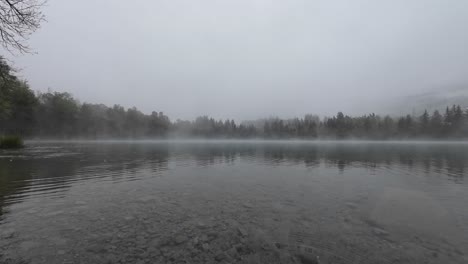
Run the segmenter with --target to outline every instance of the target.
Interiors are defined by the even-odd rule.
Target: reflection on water
[[[63,263],[203,263],[213,262],[236,263],[389,263],[466,263],[468,243],[468,189],[465,176],[468,164],[468,145],[452,143],[388,143],[225,142],[85,142],[55,143],[33,142],[27,149],[0,151],[0,253],[0,262]]]

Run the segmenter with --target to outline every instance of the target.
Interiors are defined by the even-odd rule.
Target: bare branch
[[[0,0],[0,44],[11,53],[16,50],[22,53],[30,53],[31,51],[26,43],[30,35],[40,28],[40,23],[45,20],[44,16],[41,11],[41,7],[45,4],[46,0]]]

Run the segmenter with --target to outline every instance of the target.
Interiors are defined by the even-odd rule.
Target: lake
[[[468,263],[468,144],[461,142],[332,142],[283,141],[115,141],[27,142],[27,148],[20,150],[0,150],[0,263],[303,263]]]

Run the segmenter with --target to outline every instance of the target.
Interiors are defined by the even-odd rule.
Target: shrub
[[[1,136],[0,139],[0,148],[10,148],[8,149],[16,148],[20,148],[24,147],[23,140],[18,136]]]

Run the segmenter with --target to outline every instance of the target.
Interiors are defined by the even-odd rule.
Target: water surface
[[[457,142],[448,143],[400,142],[310,142],[196,141],[76,142],[30,142],[24,150],[0,150],[0,263],[468,263],[468,186],[466,177],[468,162],[468,144]]]

